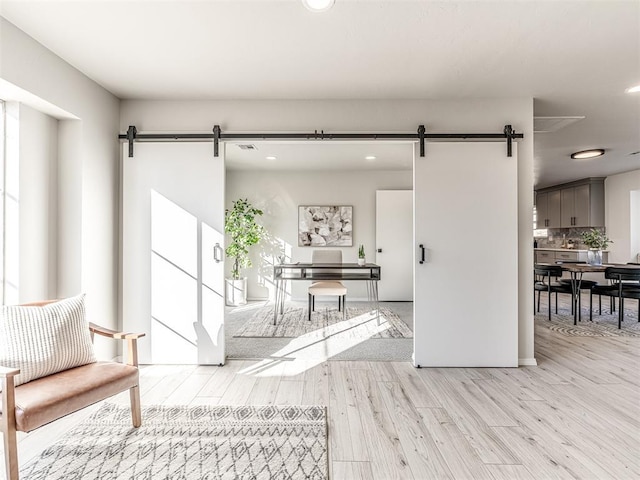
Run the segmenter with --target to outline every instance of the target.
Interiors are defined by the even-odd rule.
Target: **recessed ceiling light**
[[[371,155],[367,156],[366,155],[365,159],[371,161],[376,159],[376,157]]]
[[[587,150],[573,153],[571,156],[572,159],[587,159],[596,157],[604,155],[605,152],[604,149],[589,149],[591,150]]]
[[[307,9],[314,12],[323,12],[329,10],[334,4],[335,0],[301,0]]]
[[[265,158],[268,160],[275,160],[278,158],[275,156],[266,156]]]
[[[640,92],[640,85],[636,85],[636,86],[631,87],[625,90],[627,94],[628,93],[636,93]]]

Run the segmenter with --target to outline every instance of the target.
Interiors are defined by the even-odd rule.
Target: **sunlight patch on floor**
[[[391,327],[390,322],[382,315],[377,316],[376,311],[372,311],[314,331],[293,339],[283,348],[266,358],[240,371],[240,374],[262,377],[277,376],[295,376],[317,365]]]

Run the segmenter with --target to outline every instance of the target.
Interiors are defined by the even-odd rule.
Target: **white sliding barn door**
[[[518,262],[517,159],[515,143],[513,157],[507,157],[505,143],[460,143],[427,143],[425,158],[419,157],[417,150],[414,154],[415,230],[414,361],[415,366],[488,367],[518,367]],[[426,250],[425,262],[420,265],[421,254],[420,243]]]
[[[139,342],[140,362],[144,364],[223,364],[225,360],[224,329],[224,228],[224,187],[225,173],[223,156],[213,158],[213,145],[209,143],[135,143],[134,158],[127,158],[128,145],[124,144],[123,189],[123,234],[122,297],[124,329],[148,334]]]

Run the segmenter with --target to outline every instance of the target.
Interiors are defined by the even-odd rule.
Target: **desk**
[[[560,265],[563,271],[568,271],[571,276],[572,293],[574,317],[574,325],[576,325],[580,314],[578,310],[580,291],[583,273],[588,272],[604,272],[608,266],[614,266],[620,268],[627,268],[631,270],[636,270],[639,268],[635,265],[621,264],[605,264],[601,265],[581,264],[575,264],[567,263]]]
[[[299,263],[274,265],[275,300],[274,311],[274,326],[279,313],[282,314],[284,310],[284,303],[286,282],[302,280],[311,281],[320,281],[324,280],[345,281],[367,281],[368,301],[375,302],[375,309],[379,313],[378,288],[377,282],[380,280],[381,270],[379,265],[368,263],[362,266],[356,263],[328,264]]]

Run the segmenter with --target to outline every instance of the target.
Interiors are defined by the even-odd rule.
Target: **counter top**
[[[557,248],[551,248],[537,247],[539,248],[534,248],[534,251],[550,251],[571,252],[587,252],[590,250],[586,249],[577,249]],[[610,252],[607,250],[601,250],[604,252]]]

